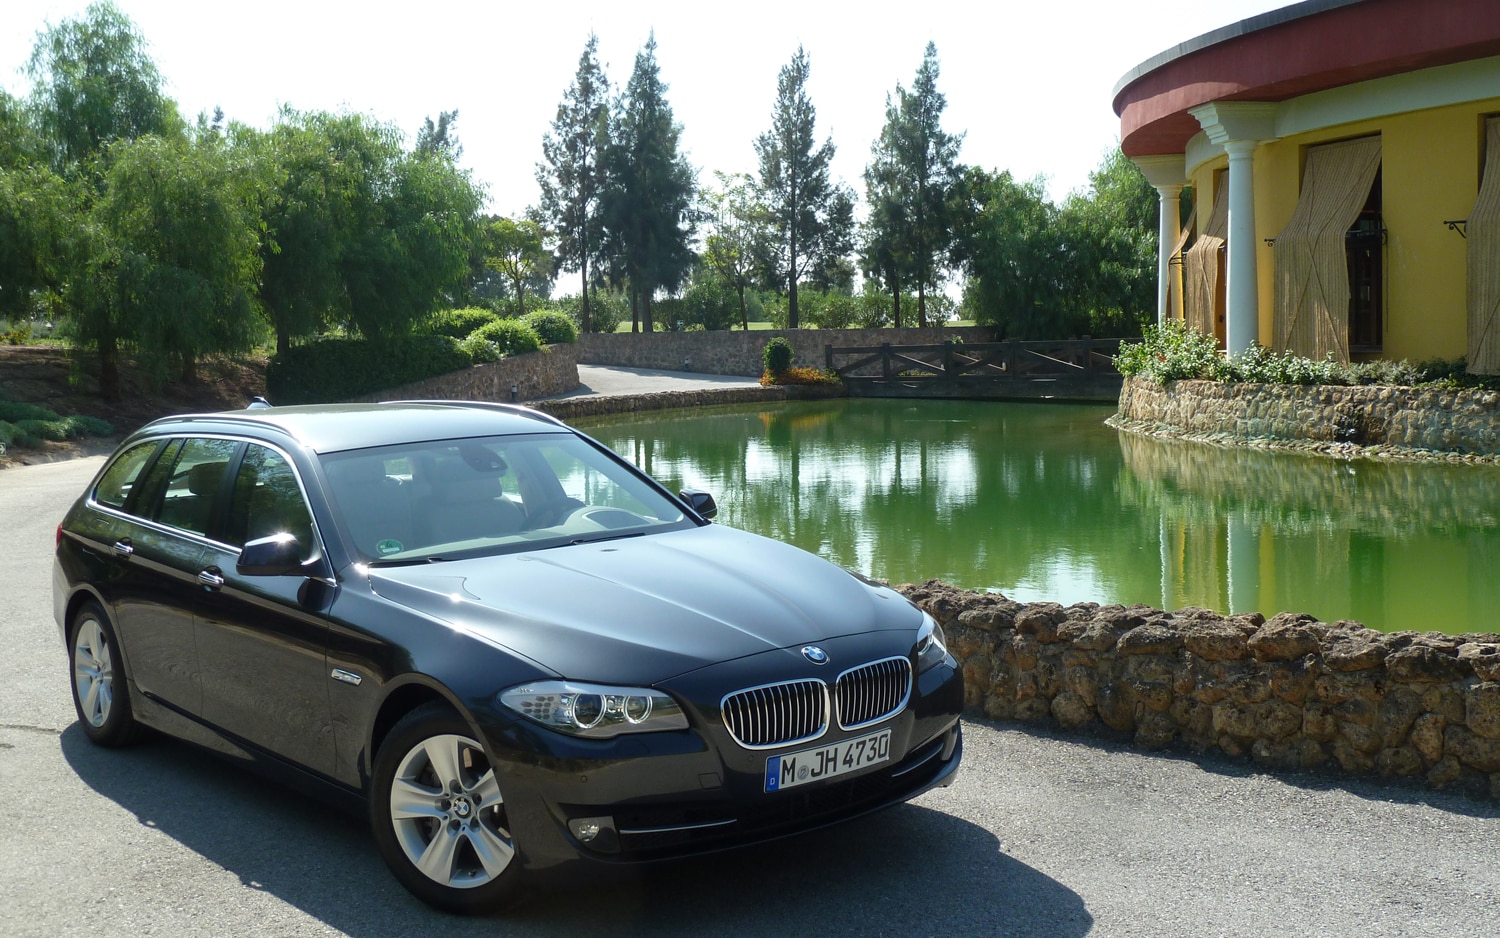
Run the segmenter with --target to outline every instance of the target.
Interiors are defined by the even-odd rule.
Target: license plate
[[[851,773],[857,770],[889,761],[891,730],[887,729],[876,734],[788,754],[769,757],[766,764],[764,791],[771,792]]]

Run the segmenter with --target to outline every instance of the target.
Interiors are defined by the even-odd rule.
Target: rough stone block
[[[1450,755],[1444,757],[1428,771],[1426,777],[1430,785],[1440,789],[1460,778],[1462,774],[1462,768],[1457,758]]]
[[[1063,685],[1067,691],[1077,695],[1090,709],[1096,705],[1099,685],[1099,678],[1097,672],[1092,668],[1081,666],[1069,667],[1063,672],[1062,679]]]
[[[1195,623],[1189,628],[1185,638],[1186,649],[1199,657],[1211,661],[1244,659],[1248,653],[1246,637],[1240,629],[1230,624],[1220,621]]]
[[[1260,730],[1256,706],[1227,700],[1213,706],[1213,727],[1215,732],[1250,739],[1260,736]]]
[[[1334,758],[1346,772],[1355,773],[1368,773],[1374,770],[1374,756],[1353,746],[1347,739],[1341,737],[1333,743],[1332,752]]]
[[[1139,680],[1128,680],[1128,684],[1139,708],[1158,713],[1165,713],[1174,699],[1171,686],[1167,683]]]
[[[1338,728],[1338,722],[1328,707],[1320,703],[1311,703],[1306,706],[1303,713],[1302,734],[1309,739],[1321,742],[1331,742],[1337,734]]]
[[[1446,753],[1457,758],[1464,764],[1484,772],[1500,772],[1500,740],[1486,738],[1475,734],[1465,727],[1451,725],[1446,728],[1444,742]]]
[[[1274,741],[1263,739],[1256,739],[1251,746],[1251,755],[1256,764],[1277,769],[1301,769],[1301,750],[1295,742],[1287,741]]]
[[[1310,617],[1291,616],[1283,614],[1277,616],[1258,630],[1247,642],[1247,649],[1257,659],[1263,661],[1291,661],[1319,651],[1319,636],[1305,624]]]
[[[1018,634],[1034,636],[1039,643],[1049,644],[1058,641],[1057,625],[1068,620],[1062,606],[1056,603],[1035,603],[1029,605],[1015,617],[1015,627]]]
[[[1377,641],[1368,640],[1357,635],[1350,637],[1347,633],[1324,648],[1323,653],[1324,664],[1332,670],[1342,672],[1352,672],[1373,669],[1379,667],[1389,654],[1388,649]]]
[[[1128,688],[1116,683],[1107,683],[1100,686],[1097,697],[1096,709],[1102,722],[1112,729],[1122,732],[1130,732],[1135,728],[1134,705]]]
[[[1305,769],[1311,769],[1322,765],[1328,761],[1329,754],[1326,748],[1318,742],[1308,739],[1304,739],[1297,742],[1299,757],[1299,767]]]
[[[1492,643],[1468,642],[1458,648],[1458,659],[1470,668],[1481,681],[1490,682],[1500,682],[1500,644]]]
[[[1383,740],[1387,747],[1397,746],[1404,742],[1418,716],[1424,712],[1421,696],[1410,688],[1404,687],[1396,687],[1387,693],[1379,707],[1380,720],[1383,730]]]
[[[1443,758],[1444,735],[1448,721],[1440,714],[1432,713],[1423,713],[1414,721],[1409,738],[1410,744],[1429,766],[1436,763]]]
[[[1046,718],[1051,712],[1050,705],[1047,700],[1037,697],[1033,697],[1018,702],[1014,711],[1014,719],[1024,722],[1032,722]]]
[[[1356,723],[1340,722],[1337,741],[1343,741],[1356,750],[1360,752],[1372,755],[1383,748],[1381,736],[1368,726]]]
[[[1126,627],[1113,622],[1097,618],[1086,624],[1071,641],[1076,648],[1094,652],[1107,652],[1115,648],[1121,635],[1125,633]],[[1059,632],[1060,637],[1065,633],[1071,635],[1074,630],[1070,627],[1064,627],[1064,631]]]
[[[1170,744],[1176,737],[1177,729],[1173,721],[1162,713],[1146,712],[1138,723],[1133,742],[1136,747],[1151,750],[1160,749]]]
[[[1094,720],[1094,709],[1080,696],[1070,691],[1062,691],[1052,701],[1049,711],[1062,728],[1070,730],[1077,729]]]
[[[1394,680],[1409,683],[1436,683],[1453,681],[1462,678],[1469,669],[1453,654],[1425,645],[1412,645],[1387,655],[1385,662],[1387,673]]]
[[[1311,654],[1292,661],[1268,663],[1265,668],[1270,678],[1271,693],[1278,698],[1299,706],[1304,704],[1312,690],[1319,666],[1317,658]]]
[[[1301,729],[1303,721],[1303,712],[1301,708],[1279,700],[1269,700],[1260,704],[1257,709],[1257,717],[1259,722],[1260,736],[1271,739],[1281,739],[1295,734]]]
[[[1132,629],[1121,636],[1116,646],[1116,654],[1121,655],[1152,655],[1169,654],[1184,647],[1184,636],[1177,630],[1167,625],[1155,622],[1149,622]]]
[[[1376,760],[1376,772],[1383,776],[1409,776],[1421,774],[1425,767],[1421,758],[1413,748],[1406,746],[1382,749]]]
[[[1008,720],[1013,718],[1015,710],[1015,701],[1009,694],[990,694],[984,701],[983,710],[986,717],[993,720]]]
[[[1469,729],[1479,736],[1491,739],[1500,739],[1500,683],[1486,682],[1469,688],[1466,692],[1466,723]]]

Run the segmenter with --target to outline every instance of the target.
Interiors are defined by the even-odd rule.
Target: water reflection
[[[837,401],[607,418],[585,424],[586,430],[671,486],[714,491],[725,523],[789,541],[851,568],[899,582],[938,577],[963,586],[998,589],[1023,600],[1143,602],[1172,609],[1193,604],[1228,611],[1309,611],[1324,619],[1357,618],[1379,628],[1438,628],[1453,632],[1492,629],[1490,613],[1500,599],[1500,469],[1477,467],[1349,462],[1154,440],[1118,434],[1101,423],[1114,408],[1099,406],[948,402]]]

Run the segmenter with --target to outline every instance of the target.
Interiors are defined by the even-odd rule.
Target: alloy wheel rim
[[[75,690],[81,714],[91,727],[100,728],[106,723],[112,710],[113,684],[112,666],[107,638],[100,624],[92,617],[80,623],[75,640],[74,655],[74,670]]]
[[[474,888],[491,882],[511,864],[515,851],[495,773],[477,742],[460,735],[441,735],[427,738],[412,748],[402,759],[393,778],[389,800],[391,823],[402,851],[415,868],[432,881],[453,888]]]

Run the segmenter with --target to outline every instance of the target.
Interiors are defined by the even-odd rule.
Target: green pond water
[[[1384,630],[1500,631],[1500,468],[1335,459],[1149,439],[1118,432],[1102,424],[1113,406],[946,401],[840,400],[595,418],[578,425],[675,489],[704,488],[717,496],[721,522],[796,544],[846,567],[897,583],[938,578],[963,587],[996,590],[1021,601],[1144,603],[1167,609],[1198,605],[1225,612],[1309,612],[1324,620],[1355,619]]]

